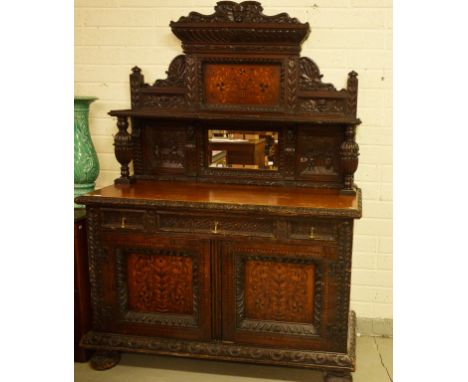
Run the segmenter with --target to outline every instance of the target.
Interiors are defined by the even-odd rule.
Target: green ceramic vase
[[[99,173],[99,163],[95,149],[90,135],[88,122],[89,118],[89,105],[98,98],[94,97],[74,96],[74,196],[76,196],[93,191],[95,187],[95,182]],[[75,208],[84,208],[84,206],[75,203]]]

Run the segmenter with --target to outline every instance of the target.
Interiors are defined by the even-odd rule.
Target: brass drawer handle
[[[121,228],[125,228],[126,226],[125,225],[126,217],[122,217],[121,224]]]
[[[314,228],[312,227],[311,226],[310,231],[309,238],[312,239],[314,239],[315,238],[314,233]]]
[[[218,227],[219,223],[220,222],[216,221],[214,223],[214,230],[213,228],[212,233],[217,234],[218,234]]]

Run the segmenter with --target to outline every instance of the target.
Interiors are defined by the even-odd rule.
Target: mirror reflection
[[[278,132],[266,131],[250,131],[228,130],[208,130],[208,161],[209,167],[218,168],[252,169],[259,170],[278,170]]]

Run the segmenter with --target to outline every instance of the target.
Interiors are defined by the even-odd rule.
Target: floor
[[[227,382],[322,382],[322,373],[308,370],[223,362],[198,360],[169,357],[130,354],[124,353],[120,362],[116,367],[105,371],[95,371],[90,368],[89,363],[75,363],[75,382],[126,382],[130,381],[147,382],[216,382],[220,381]],[[392,339],[376,337],[357,337],[357,369],[353,376],[353,382],[391,382],[393,377]]]

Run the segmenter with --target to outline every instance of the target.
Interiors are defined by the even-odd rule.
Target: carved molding
[[[187,341],[172,339],[106,333],[93,331],[86,334],[81,341],[81,345],[86,348],[99,349],[110,349],[122,351],[137,352],[143,351],[147,353],[173,355],[188,356],[198,358],[219,359],[268,364],[278,364],[299,367],[349,371],[355,371],[355,329],[353,317],[354,312],[350,312],[349,327],[350,337],[348,343],[348,349],[346,353],[297,350],[287,350],[214,342]]]
[[[103,297],[104,295],[103,274],[102,270],[107,260],[107,253],[100,240],[100,212],[98,208],[87,207],[87,224],[89,271],[91,298],[92,320],[92,327],[98,330],[105,330],[107,320],[111,318],[111,306],[105,302]]]
[[[352,247],[352,221],[346,221],[338,225],[338,238],[337,259],[335,264],[329,264],[329,275],[336,284],[337,290],[337,312],[336,325],[328,327],[328,335],[338,344],[347,343],[348,335],[348,322],[350,298],[351,269]]]

